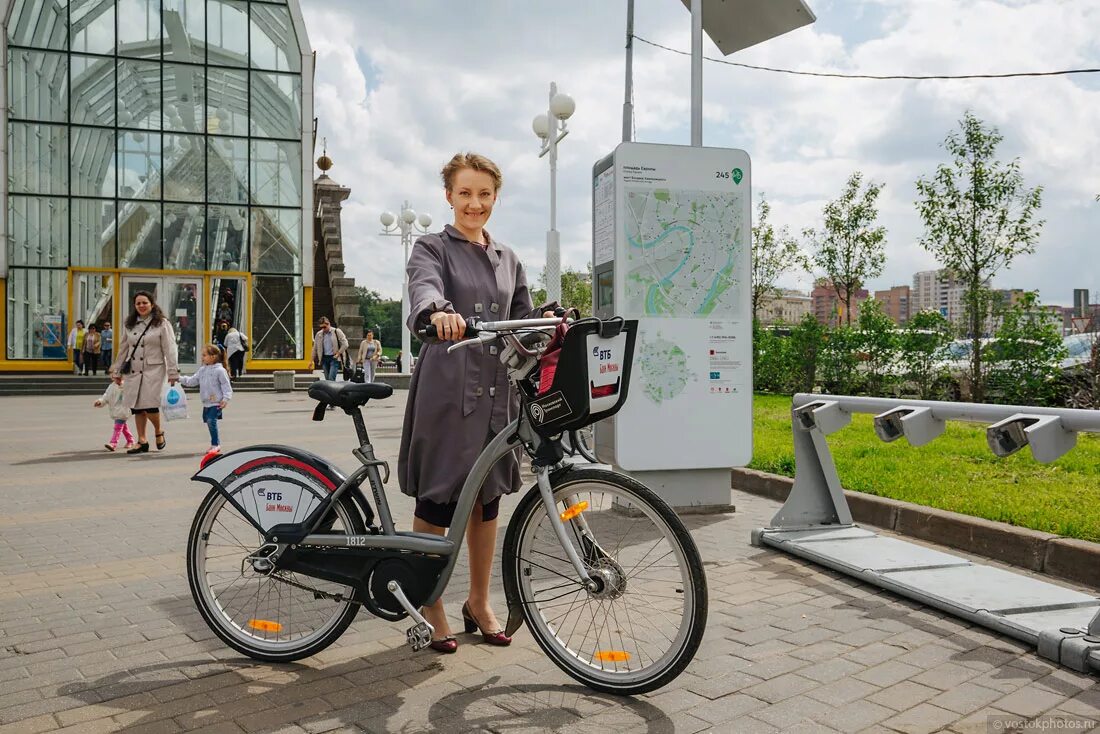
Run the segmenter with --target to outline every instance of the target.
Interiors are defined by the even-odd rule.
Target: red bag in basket
[[[540,369],[538,394],[542,395],[548,392],[553,382],[566,333],[568,328],[567,323],[563,321],[557,325],[553,336],[540,360]]]

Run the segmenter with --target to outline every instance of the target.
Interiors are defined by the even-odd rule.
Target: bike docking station
[[[943,433],[948,420],[987,423],[987,443],[994,454],[1002,458],[1028,446],[1037,462],[1052,462],[1075,447],[1078,432],[1100,433],[1100,412],[1088,410],[801,394],[793,397],[792,418],[797,475],[789,496],[768,527],[752,531],[752,545],[784,551],[1036,646],[1039,655],[1080,672],[1100,672],[1100,598],[867,530],[854,523],[825,437],[849,424],[852,412],[873,414],[875,435],[887,443],[904,436],[913,447],[926,445]]]
[[[617,414],[594,425],[597,457],[631,475],[652,489],[680,513],[732,512],[729,468],[748,464],[752,454],[752,345],[750,294],[751,183],[749,155],[742,150],[624,142],[593,167],[593,304],[596,317],[622,316],[639,322],[631,397]]]

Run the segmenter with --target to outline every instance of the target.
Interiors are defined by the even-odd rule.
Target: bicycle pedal
[[[430,626],[425,623],[419,623],[406,630],[407,642],[414,651],[418,651],[425,648],[430,644],[432,635],[432,630]]]

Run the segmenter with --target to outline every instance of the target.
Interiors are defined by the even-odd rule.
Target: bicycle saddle
[[[308,390],[309,397],[326,404],[341,408],[352,408],[364,405],[369,399],[382,399],[392,396],[393,390],[391,385],[380,383],[357,383],[345,382],[341,383],[324,380],[320,380],[311,384]]]

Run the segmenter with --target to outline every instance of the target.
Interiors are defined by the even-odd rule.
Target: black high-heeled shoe
[[[480,632],[485,643],[496,646],[507,646],[511,644],[512,638],[506,635],[503,629],[499,629],[495,631],[485,631],[477,621],[470,611],[467,600],[462,607],[462,614],[464,622],[464,630],[467,634],[471,634],[475,632]]]
[[[165,435],[162,431],[161,433],[155,433],[156,444],[157,450],[163,450],[166,445],[166,440]]]
[[[133,454],[144,453],[149,451],[149,442],[139,442],[137,446],[127,450],[126,454]]]

